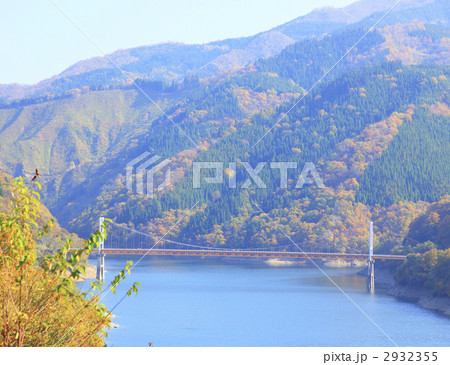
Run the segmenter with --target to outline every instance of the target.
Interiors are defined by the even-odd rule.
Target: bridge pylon
[[[103,238],[99,238],[99,242],[97,256],[97,272],[96,279],[102,282],[104,282],[105,276],[105,254],[103,253],[104,247],[104,242]],[[103,227],[104,217],[100,217],[99,220],[99,230],[102,234],[104,232]]]
[[[369,231],[369,248],[368,269],[368,273],[367,284],[368,290],[372,295],[375,291],[374,272],[375,259],[374,261],[373,257],[373,222],[370,222]]]

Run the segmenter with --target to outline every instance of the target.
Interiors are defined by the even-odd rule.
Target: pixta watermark
[[[166,159],[159,163],[157,163],[162,157],[158,155],[151,156],[151,152],[144,152],[144,153],[127,163],[126,168],[126,183],[127,189],[141,195],[145,194],[151,198],[154,198],[154,191],[161,191],[169,185],[171,180],[171,172],[170,167],[164,168],[170,164],[170,159]],[[154,186],[155,175],[164,169],[165,171],[163,181],[156,186]],[[135,191],[133,188],[133,174],[135,177]],[[145,188],[144,187],[144,180],[146,181]]]
[[[207,184],[227,184],[228,188],[233,189],[247,189],[253,187],[260,189],[267,189],[267,185],[260,176],[263,170],[268,168],[279,172],[279,177],[276,186],[282,189],[288,189],[288,180],[289,170],[292,170],[291,174],[296,174],[295,190],[303,188],[305,184],[309,185],[314,183],[320,189],[325,187],[323,182],[315,166],[312,162],[307,162],[301,166],[296,162],[259,162],[253,165],[248,162],[229,162],[227,163],[215,161],[194,161],[192,164],[192,174],[187,174],[187,176],[192,176],[192,185],[194,189],[198,189]],[[134,191],[138,194],[145,194],[153,199],[155,191],[160,192],[170,184],[171,180],[170,159],[166,159],[161,162],[157,163],[162,157],[146,152],[126,164],[126,185],[128,190]],[[155,176],[158,172],[164,176],[158,178],[158,184],[155,185]],[[238,174],[238,169],[240,165],[244,173]],[[133,189],[133,175],[135,178],[135,189]]]
[[[256,188],[263,189],[267,189],[267,185],[260,176],[261,171],[267,166],[271,169],[279,170],[280,177],[278,181],[278,187],[284,189],[288,189],[288,170],[299,170],[298,162],[258,162],[253,166],[248,162],[239,162],[246,173],[241,184],[237,180],[237,174],[238,162],[229,162],[225,169],[225,163],[221,162],[193,162],[193,188],[201,188],[202,183],[213,184],[223,184],[225,180],[228,180],[228,187],[231,189],[241,188],[245,189],[250,188],[253,184]],[[306,184],[312,184],[310,175],[313,179],[318,188],[325,188],[323,182],[319,175],[315,166],[312,162],[306,162],[303,166],[296,181],[295,188],[300,190]],[[202,170],[214,170],[214,176],[202,176]],[[225,170],[227,177],[223,176]]]

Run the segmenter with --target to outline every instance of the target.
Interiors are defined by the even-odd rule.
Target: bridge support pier
[[[105,276],[104,274],[105,270],[105,255],[103,254],[97,254],[97,270],[96,279],[99,281],[104,282]]]
[[[375,289],[374,276],[374,267],[375,261],[373,258],[373,222],[370,222],[369,229],[369,250],[368,269],[368,273],[367,284],[368,290],[370,294],[374,294]]]
[[[368,270],[367,287],[370,294],[374,294],[375,290],[374,273],[374,268],[375,260],[368,260]]]

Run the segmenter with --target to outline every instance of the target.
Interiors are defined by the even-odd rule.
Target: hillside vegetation
[[[39,216],[35,218],[38,228],[41,229],[50,222],[52,222],[52,230],[48,234],[36,239],[35,248],[38,259],[42,259],[44,255],[54,252],[62,247],[64,242],[70,239],[76,247],[82,246],[83,242],[76,234],[70,233],[67,230],[60,226],[57,220],[50,212],[45,205],[39,202],[38,204]],[[9,175],[1,171],[0,172],[0,213],[5,213],[10,211],[12,207],[14,198],[13,193],[14,179]]]
[[[326,242],[343,250],[365,250],[367,242],[366,225],[369,220],[375,220],[377,228],[377,250],[388,251],[403,238],[412,219],[426,207],[426,201],[433,201],[439,193],[448,191],[448,174],[443,173],[446,168],[448,118],[429,111],[433,101],[441,98],[449,87],[445,77],[449,71],[442,67],[425,68],[405,67],[398,63],[387,63],[382,65],[352,71],[321,87],[305,98],[254,148],[250,148],[293,104],[282,105],[276,111],[265,115],[257,114],[199,154],[196,160],[215,161],[247,161],[253,166],[262,161],[295,161],[300,166],[309,161],[315,162],[327,188],[318,190],[313,187],[298,190],[293,188],[297,177],[293,171],[290,177],[288,189],[278,189],[280,175],[267,168],[260,174],[268,189],[228,189],[227,180],[222,185],[210,184],[198,189],[192,189],[192,171],[188,169],[184,179],[156,200],[130,194],[125,188],[122,179],[117,179],[97,200],[96,207],[86,212],[70,224],[89,224],[90,217],[103,212],[123,223],[133,222],[136,227],[151,232],[164,232],[167,226],[199,200],[201,206],[188,222],[173,230],[172,237],[213,246],[220,244],[236,247],[283,245],[289,240],[269,221],[257,212],[251,201],[255,201],[284,230],[289,232],[295,240],[316,242],[321,236],[327,236]],[[404,184],[411,174],[397,154],[390,153],[391,145],[395,152],[397,143],[408,145],[405,152],[418,173],[413,176],[427,181],[427,189],[410,189]],[[389,185],[380,183],[378,178],[383,164],[402,164],[395,175],[388,177]],[[164,138],[165,151],[179,147],[177,139]],[[245,181],[245,173],[241,166],[237,171],[237,181]],[[437,140],[430,151],[427,143],[433,139]],[[396,197],[386,203],[381,197]],[[399,198],[395,191],[405,194]],[[376,205],[367,199],[378,200]]]
[[[414,220],[411,224],[407,235],[404,241],[404,251],[410,252],[407,257],[407,261],[398,268],[395,277],[400,284],[407,285],[414,287],[426,287],[432,290],[435,295],[450,297],[450,197],[446,196],[429,207],[425,213]]]
[[[367,223],[372,220],[376,227],[376,251],[389,252],[401,242],[407,233],[409,224],[433,202],[449,192],[448,154],[449,112],[448,100],[449,74],[445,49],[448,33],[442,25],[410,23],[388,25],[368,33],[360,23],[315,39],[302,40],[287,47],[276,56],[260,60],[243,68],[206,79],[188,77],[180,84],[138,79],[139,84],[164,113],[142,94],[126,85],[113,90],[82,88],[69,97],[6,106],[0,110],[1,167],[15,175],[30,173],[38,166],[42,171],[44,201],[64,226],[86,238],[95,227],[99,216],[106,216],[119,223],[154,234],[162,234],[197,202],[196,207],[182,224],[173,228],[167,237],[210,246],[225,245],[231,247],[266,247],[286,244],[289,240],[258,208],[263,210],[294,241],[307,243],[313,248],[320,244],[340,251],[365,252],[367,248]],[[172,180],[170,186],[153,199],[127,190],[125,184],[125,165],[145,151],[171,159]],[[201,189],[192,188],[192,165],[194,161],[237,162],[236,178],[239,188],[230,190],[227,183],[203,185]],[[241,187],[248,175],[240,162],[247,162],[254,168],[259,162],[289,161],[297,163],[298,170],[288,172],[287,187],[279,187],[280,171],[266,167],[259,174],[268,188]],[[295,184],[302,167],[308,162],[313,162],[325,184],[325,189],[317,189],[314,184],[296,190]],[[340,58],[347,49],[349,54],[322,79],[324,75]],[[395,42],[398,34],[411,41]],[[81,73],[87,77],[80,85],[89,84],[89,75]],[[351,47],[366,34],[356,47]]]

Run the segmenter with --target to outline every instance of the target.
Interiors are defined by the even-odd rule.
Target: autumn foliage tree
[[[107,233],[95,232],[85,244],[84,248],[74,250],[69,253],[72,241],[68,240],[60,251],[46,257],[38,264],[36,257],[36,240],[51,230],[52,222],[40,229],[36,221],[40,213],[39,193],[33,189],[26,186],[22,178],[17,178],[14,184],[11,212],[0,214],[0,346],[105,346],[106,330],[111,321],[111,313],[99,302],[100,282],[91,283],[93,291],[81,292],[76,288],[75,282],[85,270],[82,258],[93,250],[100,238],[105,238]],[[113,289],[124,276],[132,263],[128,263],[127,267],[112,282]],[[36,182],[34,186],[41,187]],[[137,283],[133,287],[135,291]]]

